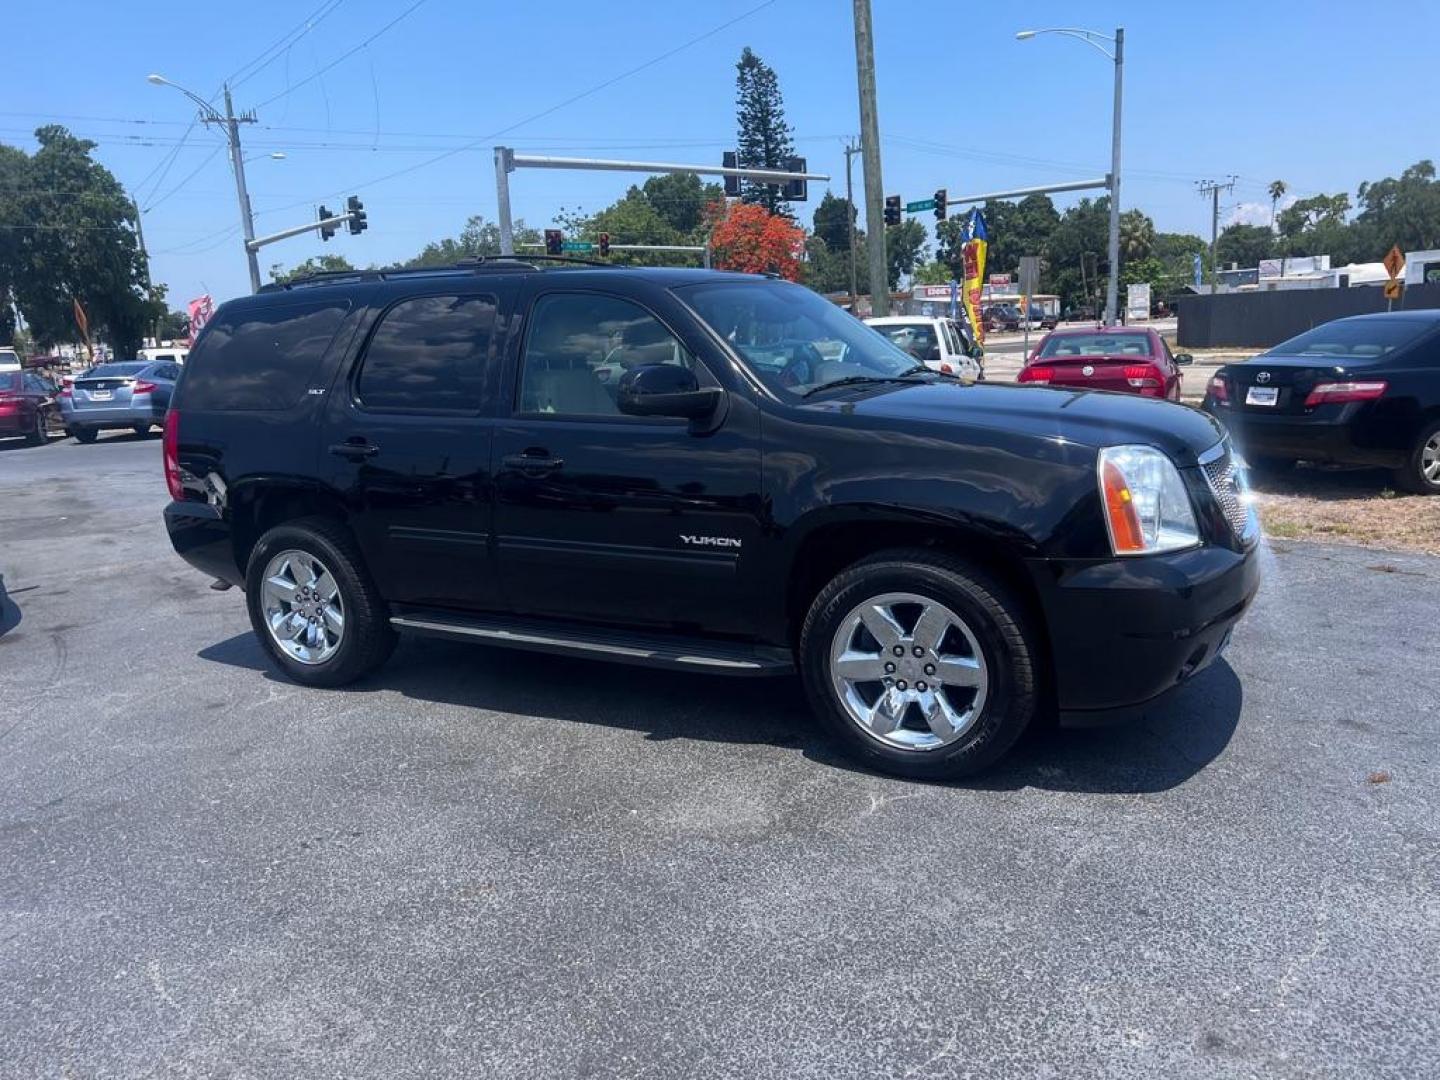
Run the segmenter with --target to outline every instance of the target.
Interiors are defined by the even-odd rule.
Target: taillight
[[[1028,382],[1047,383],[1053,380],[1055,373],[1055,368],[1051,366],[1032,366],[1022,369],[1017,380],[1022,383]]]
[[[1124,367],[1124,376],[1130,386],[1136,388],[1159,387],[1161,383],[1155,368],[1147,364],[1131,364]]]
[[[953,375],[954,371],[953,367],[947,363],[941,363],[939,370],[942,374]]]
[[[184,495],[178,458],[179,413],[173,409],[167,412],[164,424],[163,447],[163,460],[166,483],[171,499],[175,501],[183,501]]]
[[[1217,374],[1212,377],[1208,384],[1207,393],[1215,402],[1229,404],[1229,390],[1228,381],[1222,376]]]
[[[1382,396],[1387,388],[1387,382],[1382,380],[1366,381],[1324,382],[1316,384],[1305,400],[1304,407],[1308,409],[1319,405],[1373,400]]]
[[[149,393],[154,392],[157,388],[155,384],[144,380],[137,380],[132,387],[132,393],[136,394]]]

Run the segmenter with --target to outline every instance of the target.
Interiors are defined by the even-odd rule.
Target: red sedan
[[[1152,329],[1115,327],[1106,329],[1058,329],[1045,336],[1030,355],[1018,378],[1018,382],[1046,384],[1071,389],[1107,390],[1178,401],[1181,395],[1182,374],[1178,368],[1194,362],[1189,353],[1172,354],[1163,338]]]

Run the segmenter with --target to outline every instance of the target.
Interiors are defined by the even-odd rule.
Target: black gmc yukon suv
[[[768,676],[798,669],[815,712],[855,758],[912,777],[959,777],[996,761],[1038,714],[1107,714],[1152,701],[1214,660],[1257,587],[1256,530],[1241,471],[1215,421],[1192,409],[1128,396],[964,383],[929,371],[882,336],[805,288],[769,278],[705,271],[559,268],[494,258],[447,271],[366,273],[312,278],[224,304],[206,327],[189,359],[165,428],[166,524],[176,552],[202,571],[243,588],[257,638],[289,678],[314,687],[346,684],[383,663],[401,631],[707,673]]]

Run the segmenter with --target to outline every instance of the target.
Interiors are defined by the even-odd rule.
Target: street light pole
[[[852,163],[853,156],[861,151],[859,146],[849,143],[844,148],[846,160],[846,184],[849,240],[848,249],[850,304],[852,315],[856,312],[858,305],[858,270],[856,246],[856,221],[857,213],[853,197]]]
[[[1107,325],[1113,325],[1118,321],[1119,235],[1121,171],[1121,128],[1123,85],[1124,28],[1117,28],[1113,37],[1080,28],[1046,28],[1016,32],[1016,39],[1024,41],[1042,34],[1051,33],[1078,38],[1091,46],[1114,63],[1114,92],[1112,118],[1112,145],[1111,168],[1108,177],[1109,200],[1108,255],[1110,270],[1108,275],[1104,320]],[[1114,47],[1112,53],[1100,42],[1108,42]]]
[[[207,125],[216,124],[223,128],[228,146],[235,180],[252,292],[258,292],[261,285],[257,255],[251,246],[254,236],[253,214],[248,194],[244,168],[245,162],[240,143],[239,124],[256,122],[253,113],[238,115],[234,113],[231,94],[228,84],[223,87],[225,112],[223,116],[208,102],[191,91],[153,72],[146,78],[151,84],[173,87],[198,105],[202,122]]]
[[[854,27],[866,208],[868,261],[872,316],[881,317],[889,315],[889,292],[886,262],[886,241],[883,210],[884,197],[881,170],[871,10],[870,0],[854,0]]]

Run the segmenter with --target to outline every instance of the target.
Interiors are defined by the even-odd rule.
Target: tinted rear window
[[[21,389],[21,374],[18,372],[14,373],[0,373],[0,392],[19,392]]]
[[[495,319],[495,298],[480,296],[432,296],[410,299],[397,304],[384,315],[367,348],[356,387],[357,396],[366,408],[381,410],[475,410],[479,408]]]
[[[1312,356],[1341,358],[1350,361],[1378,359],[1418,338],[1434,327],[1434,322],[1418,319],[1359,319],[1333,321],[1275,346],[1264,355]]]
[[[1046,340],[1038,355],[1044,357],[1125,355],[1152,356],[1151,342],[1148,334],[1097,333],[1090,334],[1075,334],[1053,335]]]
[[[116,362],[98,365],[81,377],[88,379],[128,377],[134,376],[145,368],[148,362]]]
[[[296,405],[307,392],[321,360],[350,306],[344,297],[234,308],[222,307],[208,324],[187,363],[180,407],[197,410],[282,410]]]

